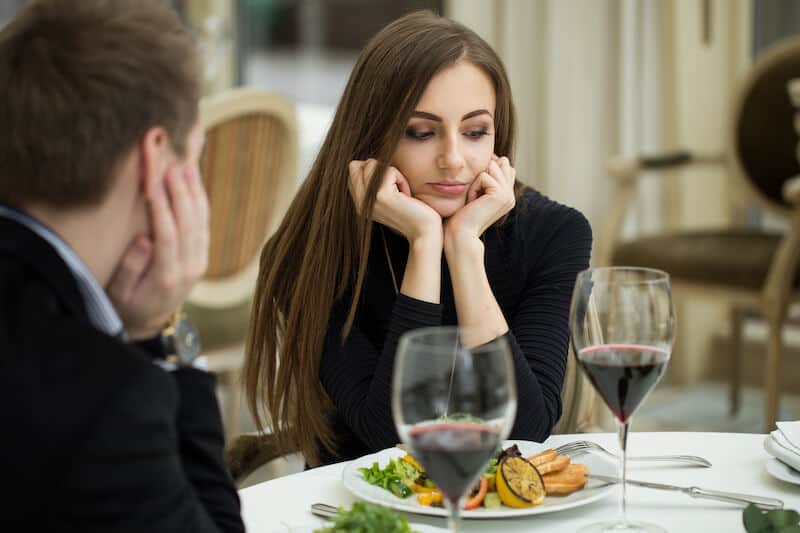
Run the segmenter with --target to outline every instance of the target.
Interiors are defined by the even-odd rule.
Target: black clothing
[[[244,532],[237,492],[223,461],[223,435],[221,419],[215,395],[213,376],[195,368],[185,368],[169,373],[154,364],[150,354],[92,327],[72,273],[51,245],[23,225],[8,219],[0,219],[0,414],[4,429],[0,467],[4,480],[0,526],[2,531],[35,530],[125,532],[159,531],[214,532]]]
[[[557,203],[532,190],[526,190],[503,224],[490,228],[484,235],[486,273],[494,295],[510,327],[507,337],[513,350],[518,392],[518,412],[510,438],[540,441],[546,439],[561,416],[561,392],[569,344],[568,319],[572,290],[578,273],[589,266],[592,237],[589,223],[579,211]],[[392,446],[399,442],[391,411],[391,381],[396,347],[401,334],[420,327],[458,324],[449,272],[443,254],[440,304],[426,303],[395,292],[382,240],[384,234],[398,285],[402,280],[408,253],[408,241],[386,228],[375,226],[365,282],[352,332],[341,346],[341,331],[351,301],[347,297],[333,307],[320,364],[320,378],[335,407],[330,415],[338,445],[338,454],[330,454],[321,448],[322,464],[353,458]]]

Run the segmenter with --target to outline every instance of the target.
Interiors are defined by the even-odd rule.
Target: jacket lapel
[[[70,314],[88,319],[88,314],[76,281],[70,269],[51,245],[25,226],[13,220],[0,218],[0,259],[4,256],[17,260],[36,272],[51,288],[64,307]]]

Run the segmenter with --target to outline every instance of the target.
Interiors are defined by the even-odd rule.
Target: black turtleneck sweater
[[[591,228],[583,215],[576,210],[559,204],[532,190],[526,190],[503,224],[492,227],[484,235],[486,273],[494,295],[510,327],[507,337],[513,350],[518,394],[518,411],[510,438],[540,441],[546,440],[561,414],[560,393],[565,372],[569,341],[568,320],[571,295],[578,271],[588,268],[592,241]],[[375,224],[365,282],[353,328],[342,345],[341,334],[351,300],[345,299],[333,306],[320,364],[320,379],[334,406],[330,417],[338,447],[336,454],[321,450],[322,464],[350,459],[396,445],[399,441],[391,410],[391,381],[397,343],[403,332],[422,327],[458,324],[449,272],[443,254],[440,304],[427,303],[401,294],[396,295],[383,243],[384,234],[398,286],[402,283],[408,252],[408,243],[403,237]]]

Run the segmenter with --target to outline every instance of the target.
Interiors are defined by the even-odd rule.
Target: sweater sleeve
[[[540,257],[530,257],[528,261],[536,261],[536,266],[530,270],[524,286],[520,305],[509,321],[510,330],[507,335],[514,357],[518,394],[518,412],[511,434],[512,438],[540,441],[545,440],[561,416],[561,392],[566,366],[569,343],[569,312],[571,297],[577,274],[589,266],[592,240],[591,227],[583,215],[570,208],[569,215],[556,229],[547,243],[542,247]]]
[[[391,410],[391,387],[396,348],[401,335],[409,330],[441,324],[441,305],[429,303],[399,294],[394,304],[385,341],[382,347],[376,347],[365,334],[354,325],[346,339],[342,342],[341,331],[345,321],[347,309],[338,304],[333,307],[324,344],[320,367],[320,379],[337,410],[356,435],[374,451],[395,445],[399,441]]]

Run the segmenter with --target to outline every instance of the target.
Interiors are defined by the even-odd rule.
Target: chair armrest
[[[642,168],[648,170],[652,169],[671,168],[692,162],[693,154],[685,150],[682,150],[674,152],[647,156],[645,155],[639,156],[639,163]]]
[[[605,266],[610,265],[613,252],[630,203],[636,192],[638,176],[646,172],[661,172],[675,169],[691,164],[722,164],[725,160],[721,154],[708,155],[695,153],[685,150],[646,156],[617,156],[610,159],[607,164],[607,171],[614,181],[614,192],[611,205],[601,236],[596,245],[595,261],[598,266]]]
[[[624,156],[616,156],[611,158],[607,165],[607,171],[612,177],[623,180],[629,180],[644,172],[664,171],[671,170],[690,164],[720,164],[724,160],[722,154],[700,154],[691,152],[687,150],[679,150],[675,151],[652,155]]]
[[[800,203],[800,174],[786,181],[782,188],[782,194],[785,200],[794,207],[798,207]]]

